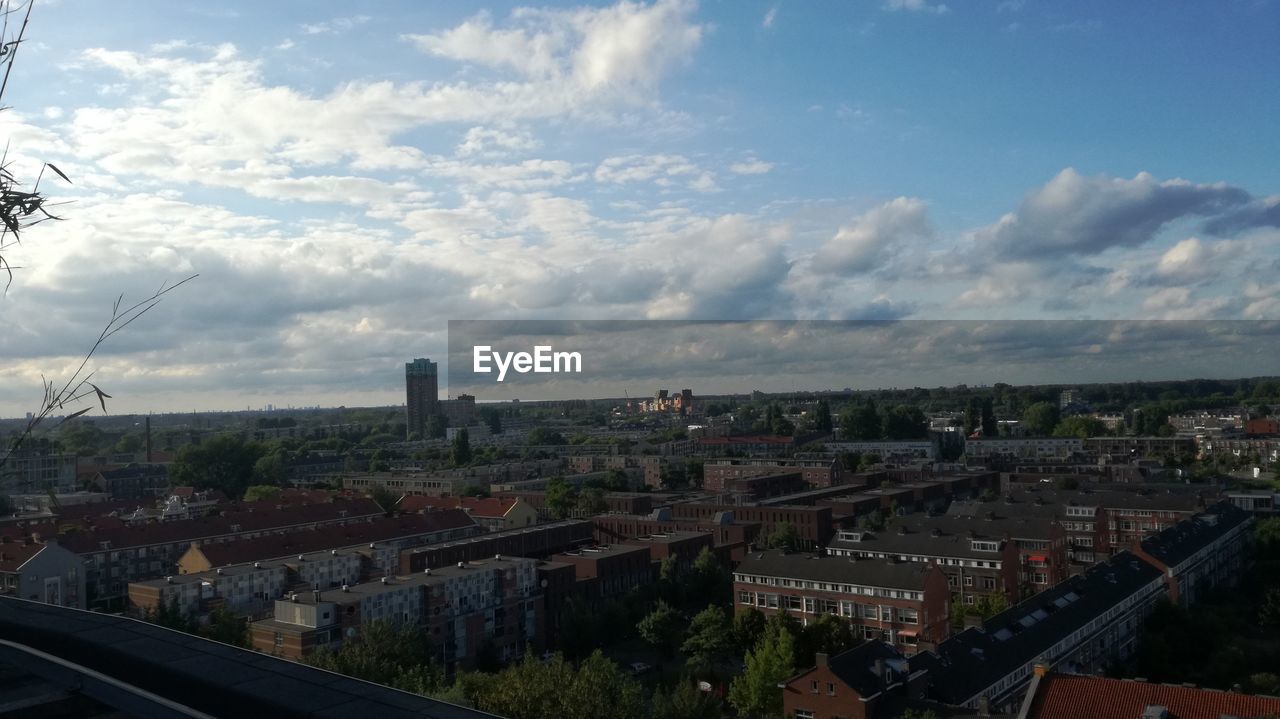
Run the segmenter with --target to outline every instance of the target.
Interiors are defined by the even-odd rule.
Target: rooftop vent
[[[465,561],[460,561],[456,564],[458,568],[463,568],[467,565]]]
[[[173,577],[171,576],[166,576],[165,579],[166,583],[171,584],[173,583]]]
[[[348,585],[344,583],[341,587],[341,591],[345,593],[345,592],[349,592],[349,585]]]
[[[431,574],[431,570],[429,567],[424,569],[424,573],[425,575],[429,575]]]
[[[253,565],[255,569],[257,569],[261,568],[261,563],[256,561],[255,561]]]
[[[303,561],[304,560],[304,556],[303,554],[299,554],[297,558],[299,561]]]
[[[382,577],[380,582],[384,585],[388,584],[388,578],[386,577]]]
[[[332,549],[334,550],[331,550],[331,555],[336,556],[338,553],[336,549]]]
[[[502,559],[502,555],[500,554],[495,554],[494,559],[498,561],[501,561]]]
[[[217,575],[222,575],[223,573],[223,569],[220,567],[215,570]]]

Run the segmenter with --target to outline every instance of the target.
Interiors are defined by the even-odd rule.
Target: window
[[[811,693],[815,693],[815,694],[819,692],[819,682],[814,679],[811,683]]]
[[[813,719],[814,715],[812,711],[801,709],[796,709],[794,715],[796,719]]]
[[[918,611],[914,609],[899,609],[899,622],[906,624],[918,624]]]
[[[964,586],[968,587],[973,586],[973,576],[964,576]]]
[[[835,696],[836,692],[834,683],[827,683],[827,694],[830,696]]]
[[[274,647],[283,647],[283,638],[281,632],[274,632]]]

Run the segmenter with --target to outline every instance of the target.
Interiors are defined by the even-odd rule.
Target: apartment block
[[[516,660],[528,650],[540,650],[543,643],[544,610],[534,559],[496,557],[480,562],[462,562],[457,565],[326,590],[295,593],[275,602],[273,618],[253,622],[250,627],[252,647],[267,654],[297,659],[323,647],[333,648],[360,634],[361,628],[373,622],[420,626],[428,633],[436,660],[449,674],[473,667],[483,647],[490,644],[502,661]]]
[[[848,620],[860,638],[894,644],[905,654],[914,654],[920,645],[933,646],[951,634],[948,614],[950,595],[946,577],[937,566],[923,563],[793,554],[771,551],[749,554],[734,570],[735,610],[740,613],[752,607],[768,614],[785,611],[807,623],[826,613]]]

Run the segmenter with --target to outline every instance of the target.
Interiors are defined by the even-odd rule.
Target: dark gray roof
[[[872,696],[880,691],[881,681],[875,673],[875,661],[881,660],[895,670],[895,675],[905,673],[907,663],[900,652],[891,644],[881,641],[868,641],[852,649],[829,658],[827,667],[838,677],[864,698]],[[903,678],[895,676],[895,681]]]
[[[394,719],[468,719],[493,716],[255,652],[238,648],[128,618],[87,612],[0,596],[0,637],[56,656],[212,716],[259,716],[277,719],[309,718]]]
[[[1028,599],[986,621],[981,628],[970,628],[940,643],[935,651],[922,653],[912,658],[912,669],[925,669],[929,671],[931,692],[937,700],[954,705],[963,704],[1013,671],[1045,655],[1052,647],[1127,598],[1141,591],[1161,578],[1161,571],[1126,550],[1115,557]]]
[[[1222,502],[1197,515],[1188,521],[1183,521],[1142,542],[1142,550],[1152,557],[1168,566],[1176,566],[1233,529],[1250,521],[1252,517],[1250,513],[1227,502]]]
[[[1049,539],[1052,535],[1052,518],[1040,517],[1011,516],[997,507],[983,507],[967,502],[955,502],[945,517],[907,518],[910,527],[926,532],[937,529],[943,533],[965,535],[972,530],[976,536],[997,539],[1007,536],[1012,539]]]
[[[777,551],[748,554],[737,567],[735,573],[823,582],[898,589],[923,590],[930,565],[922,562],[891,562],[884,560],[856,559],[841,557],[823,557],[802,553],[785,554]]]
[[[978,535],[970,537],[966,530],[957,531],[954,527],[944,531],[942,527],[923,527],[916,523],[901,523],[880,532],[864,532],[860,541],[836,539],[829,542],[829,547],[833,548],[899,555],[915,555],[997,561],[1003,559],[1000,552],[973,550],[970,539],[999,541],[1000,535]]]

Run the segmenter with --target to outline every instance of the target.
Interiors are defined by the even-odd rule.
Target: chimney
[[[978,701],[978,717],[990,717],[991,715],[990,699],[986,696],[981,696]]]
[[[1039,677],[1045,677],[1049,672],[1049,665],[1038,662],[1034,665],[1033,670],[1034,676]]]
[[[877,678],[877,684],[882,688],[886,687],[888,683],[886,672],[886,666],[884,660],[880,658],[875,659],[873,666],[875,674]]]
[[[828,654],[823,652],[817,652],[815,655],[815,665],[819,668],[828,668]]]

